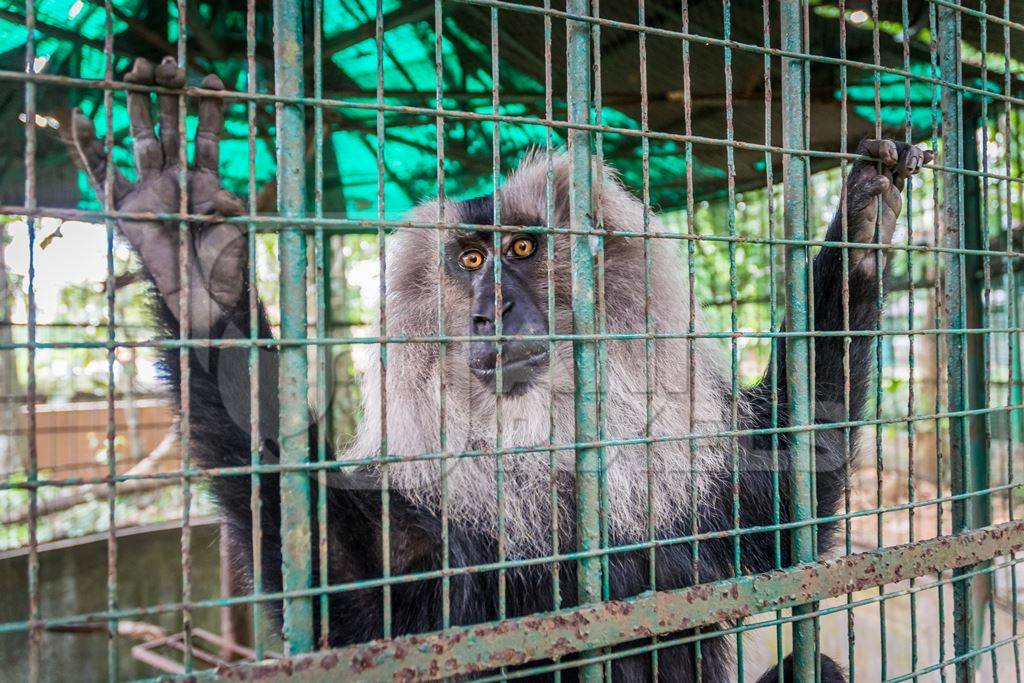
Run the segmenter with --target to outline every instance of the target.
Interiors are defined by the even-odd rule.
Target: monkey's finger
[[[158,99],[159,132],[165,167],[172,167],[178,164],[179,158],[179,95],[159,94]],[[155,71],[156,83],[164,88],[179,89],[184,87],[186,80],[184,70],[178,67],[176,60],[169,56],[164,58]]]
[[[894,141],[887,139],[864,139],[859,146],[859,152],[866,155],[880,159],[887,166],[892,166],[896,165],[899,159],[897,147]]]
[[[98,193],[102,193],[105,185],[107,169],[107,155],[103,145],[98,139],[92,121],[76,108],[72,115],[72,142],[79,165],[86,171],[91,184]],[[116,166],[114,168],[113,197],[116,205],[129,190],[131,185]]]
[[[141,180],[161,171],[163,164],[163,155],[154,135],[150,93],[130,90],[127,95],[130,127],[133,143],[136,166]],[[153,85],[153,64],[143,58],[137,58],[134,63],[132,70],[125,75],[124,81],[140,85]]]
[[[904,177],[908,177],[914,175],[920,170],[925,158],[924,151],[919,148],[915,145],[908,145],[904,150],[901,156],[899,164],[895,172]]]
[[[219,145],[224,123],[224,99],[219,97],[201,97],[199,107],[199,119],[195,142],[195,164],[197,168],[208,170],[216,174],[219,169]],[[220,78],[214,74],[210,74],[201,82],[201,87],[208,90],[217,91],[223,90],[224,86]]]

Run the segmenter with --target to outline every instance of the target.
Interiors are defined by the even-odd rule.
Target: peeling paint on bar
[[[290,472],[281,474],[282,573],[284,590],[301,590],[312,587],[312,569],[310,539],[310,480],[307,472]],[[280,391],[280,456],[282,465],[307,463],[309,453],[308,364],[305,348],[284,346],[281,351],[279,383]],[[280,104],[276,106],[277,124],[277,164],[278,208],[284,217],[305,217],[306,180],[304,111],[302,106]],[[306,338],[307,257],[305,232],[288,226],[280,234],[281,337]],[[303,93],[302,31],[302,8],[297,0],[273,0],[275,92],[280,95],[297,96]],[[284,600],[284,633],[289,655],[313,649],[312,599],[301,597]]]

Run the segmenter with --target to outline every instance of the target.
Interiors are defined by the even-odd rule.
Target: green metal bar
[[[967,441],[971,475],[967,485],[967,492],[984,491],[989,487],[990,471],[989,445],[986,435],[990,433],[989,414],[983,413],[968,417]],[[988,402],[985,379],[988,371],[989,355],[989,335],[967,335],[965,369],[968,409],[984,409]],[[988,323],[986,307],[983,297],[983,267],[988,258],[975,255],[964,255],[964,278],[963,282],[965,321],[967,329]],[[969,248],[986,246],[983,194],[978,177],[963,177],[963,244]],[[985,622],[982,618],[991,598],[990,575],[982,575],[974,581],[972,593],[972,611],[976,617],[973,624],[972,643],[980,644],[984,636]],[[979,155],[976,137],[979,121],[975,111],[968,114],[962,112],[962,162],[966,168],[979,169]],[[991,495],[981,494],[968,500],[971,507],[971,528],[978,528],[991,523]]]
[[[1008,400],[1008,405],[1020,405],[1024,398],[1024,369],[1021,362],[1020,335],[1016,332],[1010,332],[1010,394]],[[1017,292],[1024,291],[1024,272],[1013,272],[1013,268],[1007,268],[1006,272],[1010,286],[1006,289],[1010,294],[1007,302],[1008,314],[1008,327],[1017,325],[1020,318],[1020,302]],[[1024,444],[1024,411],[1015,410],[1010,413],[1009,420],[1010,432],[1012,439],[1011,443]],[[1013,221],[1009,206],[1009,199],[1007,199],[1007,222]],[[1009,187],[1006,194],[1009,198]],[[1012,234],[1007,230],[1006,235]]]
[[[252,595],[257,598],[263,589],[262,544],[263,540],[261,478],[257,473],[250,476],[250,508],[252,523]],[[249,346],[247,361],[250,375],[250,465],[254,467],[261,465],[261,451],[262,437],[260,427],[259,379],[260,375],[258,346]],[[248,277],[249,339],[259,338],[259,321],[258,317],[256,227],[252,222],[247,227]],[[246,102],[248,130],[247,140],[248,164],[248,206],[247,217],[254,218],[257,213],[256,160],[256,109],[255,102]],[[246,90],[249,94],[256,92],[256,0],[246,0]],[[256,600],[252,605],[252,616],[253,650],[257,659],[264,658],[264,616],[265,606]]]
[[[311,588],[310,515],[310,483],[308,473],[286,472],[281,475],[281,525],[283,586],[286,591]],[[309,414],[307,401],[308,381],[306,351],[300,347],[286,347],[281,350],[279,384],[280,406],[280,447],[282,464],[306,463],[309,456],[308,430]],[[276,109],[278,210],[284,217],[304,217],[306,187],[304,115],[302,106],[281,104]],[[296,228],[284,228],[279,240],[281,337],[304,339],[306,335],[306,232]],[[303,44],[301,3],[296,0],[273,0],[275,83],[275,94],[300,97],[303,91]],[[289,655],[312,650],[312,601],[307,598],[285,599],[283,632]]]
[[[329,286],[331,270],[330,236],[325,236],[323,226],[316,226],[314,234],[314,271],[315,275],[316,337],[321,338],[328,336],[330,328],[330,316],[332,309]],[[331,400],[328,378],[331,368],[332,346],[318,345],[316,353],[316,384],[319,425],[316,445],[316,462],[325,463],[328,458],[328,444],[334,443],[329,438],[332,433]],[[316,502],[318,561],[318,582],[320,587],[328,586],[330,577],[329,562],[327,494],[327,469],[320,469],[317,474],[317,498]],[[314,172],[313,195],[314,215],[319,218],[324,212],[324,127],[322,106],[314,108]],[[322,51],[323,29],[323,0],[313,0],[313,96],[320,99],[323,94],[323,66]],[[319,647],[327,648],[330,641],[329,601],[326,592],[319,597]]]
[[[834,597],[909,578],[972,565],[1024,549],[1024,521],[1015,521],[951,536],[945,536],[762,574],[739,577],[672,591],[663,591],[637,598],[578,607],[547,616],[533,616],[349,646],[339,649],[277,661],[192,673],[190,679],[204,679],[231,673],[244,680],[334,681],[339,680],[431,680],[479,673],[538,660],[557,658],[635,640],[639,631],[656,637]]]
[[[32,345],[36,342],[36,256],[37,220],[26,216],[28,269],[27,278],[27,340],[28,344],[26,402],[28,436],[27,445],[26,482],[33,485],[39,478],[36,405],[37,401],[36,350]],[[28,632],[27,663],[27,678],[31,683],[40,680],[42,628],[34,623],[41,618],[41,589],[39,575],[38,534],[38,490],[33,487],[28,494],[28,526],[29,548],[27,564],[28,617],[33,623]],[[36,187],[36,162],[37,140],[35,128],[31,123],[36,115],[36,84],[26,82],[24,89],[24,109],[27,123],[24,134],[25,192],[25,209],[33,209],[37,206]],[[25,7],[25,72],[34,71],[35,51],[35,0],[27,0]]]
[[[786,366],[790,425],[806,425],[811,423],[810,340],[808,336],[794,336],[786,341]],[[806,148],[804,120],[807,91],[804,66],[802,60],[782,59],[782,133],[784,146],[799,149]],[[785,250],[786,268],[786,325],[788,331],[799,334],[809,330],[810,291],[808,285],[810,255],[807,247],[790,247]],[[784,166],[783,209],[784,232],[787,239],[806,239],[808,235],[807,222],[807,184],[809,176],[809,160],[806,156],[789,155]],[[794,434],[790,442],[792,477],[791,517],[796,521],[813,517],[814,496],[812,487],[814,435],[805,432]],[[811,683],[815,676],[815,622],[807,618],[793,623],[793,681]],[[782,0],[780,11],[781,47],[792,52],[801,52],[803,47],[802,4],[801,0]],[[791,537],[792,558],[797,563],[814,561],[814,528],[807,526],[793,530]],[[793,607],[794,616],[815,611],[814,603]]]
[[[600,478],[601,448],[576,448],[577,522],[578,548],[584,552],[600,548]],[[567,24],[567,101],[569,122],[589,123],[591,111],[591,34],[589,24],[570,20]],[[572,240],[572,304],[575,333],[593,335],[596,329],[594,256],[600,249],[599,239],[578,235]],[[573,343],[574,358],[576,442],[591,441],[598,436],[598,414],[597,349],[594,341]],[[570,197],[570,228],[590,231],[593,221],[593,200],[591,138],[589,132],[575,129],[568,134],[568,146],[571,166]],[[582,606],[602,600],[602,565],[600,557],[589,557],[578,561],[578,601]],[[603,677],[603,668],[599,664],[584,667],[580,672],[581,681],[600,681]],[[566,8],[573,14],[588,15],[588,0],[570,0]]]
[[[974,579],[967,578],[953,585],[954,645],[955,656],[959,657],[955,669],[958,683],[973,681],[975,674],[975,658],[968,655],[974,650],[974,607],[972,603]],[[944,165],[964,166],[965,147],[971,146],[964,143],[963,95],[949,87],[942,89],[942,147]],[[948,327],[954,330],[967,327],[966,282],[969,278],[965,254],[948,255],[945,260],[945,304],[948,316]],[[960,66],[959,22],[957,13],[951,7],[938,7],[938,46],[941,80],[951,85],[959,82]],[[968,404],[967,350],[968,342],[967,335],[954,332],[947,337],[948,400],[950,409],[966,409]],[[968,417],[950,420],[950,450],[951,486],[955,494],[968,493],[972,486]],[[942,207],[944,222],[943,244],[965,245],[964,216],[964,189],[963,178],[943,173]],[[969,530],[974,524],[974,504],[969,498],[959,498],[952,505],[954,532]]]

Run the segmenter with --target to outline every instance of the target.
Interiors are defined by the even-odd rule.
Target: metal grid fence
[[[29,261],[27,340],[2,343],[27,361],[28,466],[26,479],[0,482],[29,495],[28,618],[0,623],[2,635],[27,634],[29,678],[41,677],[43,630],[99,623],[108,628],[108,678],[118,680],[119,621],[170,613],[180,615],[185,629],[182,664],[188,677],[212,676],[193,656],[192,618],[199,609],[251,604],[257,660],[269,656],[263,625],[267,602],[282,601],[286,658],[239,666],[233,673],[248,676],[414,680],[473,674],[492,680],[577,668],[587,681],[608,676],[610,660],[731,633],[740,651],[739,676],[744,676],[743,642],[751,631],[773,629],[782,655],[784,630],[791,630],[797,679],[814,680],[819,621],[831,614],[847,614],[850,680],[858,678],[853,616],[856,609],[877,604],[883,678],[903,680],[952,675],[966,682],[978,669],[995,678],[1020,680],[1015,553],[1024,547],[1024,527],[1014,513],[1019,486],[1012,456],[1022,440],[1018,274],[1021,183],[1021,75],[1013,47],[1024,39],[1018,3],[983,1],[971,7],[931,0],[912,26],[909,2],[883,4],[763,2],[764,43],[750,44],[732,38],[734,3],[724,0],[720,34],[692,33],[686,0],[674,28],[666,28],[662,4],[654,27],[641,0],[631,20],[605,18],[597,1],[567,0],[564,7],[497,0],[453,0],[422,4],[422,20],[433,27],[434,97],[412,105],[389,93],[384,66],[403,57],[388,46],[385,3],[377,1],[372,26],[375,98],[325,97],[324,1],[273,0],[272,7],[249,0],[243,12],[247,64],[243,90],[221,93],[190,87],[172,92],[124,83],[115,71],[114,21],[124,19],[117,2],[104,2],[103,77],[43,74],[35,67],[41,0],[26,0],[21,14],[26,32],[23,69],[0,71],[0,79],[24,88],[24,202],[1,207],[4,215],[24,217],[32,260],[44,216],[105,224],[107,240],[107,340],[87,343],[37,341],[33,277],[46,262]],[[354,464],[333,461],[326,429],[308,444],[309,403],[327,405],[332,352],[354,345],[375,345],[386,373],[388,345],[417,342],[445,346],[459,337],[332,336],[329,316],[332,237],[375,234],[381,275],[379,314],[384,319],[385,244],[395,228],[488,230],[538,235],[551,258],[555,233],[573,236],[573,333],[542,338],[573,344],[576,366],[576,443],[547,445],[576,450],[579,547],[557,549],[549,557],[452,568],[445,547],[441,569],[415,574],[392,574],[388,521],[383,523],[382,577],[329,586],[312,578],[327,576],[327,472]],[[711,244],[729,264],[728,329],[688,330],[675,337],[722,339],[731,357],[732,424],[715,435],[692,431],[636,439],[641,444],[667,438],[698,444],[711,437],[733,440],[745,435],[737,420],[740,341],[788,345],[787,365],[772,370],[789,378],[789,423],[766,431],[789,440],[796,456],[791,531],[794,566],[756,577],[743,574],[738,553],[743,535],[783,528],[741,528],[736,493],[733,530],[613,546],[603,521],[603,450],[623,443],[603,433],[601,360],[607,341],[656,339],[652,322],[630,334],[607,333],[600,304],[603,240],[612,235],[679,241],[687,254],[688,278],[695,283],[699,245]],[[116,221],[131,216],[114,210],[110,181],[99,209],[54,207],[36,201],[45,173],[37,167],[37,92],[43,88],[101,91],[107,150],[115,149],[114,100],[128,90],[154,91],[180,98],[179,133],[185,139],[187,102],[195,96],[223,97],[244,107],[247,126],[248,215],[234,220],[249,229],[251,308],[255,311],[258,234],[275,236],[279,258],[280,339],[261,339],[254,320],[248,340],[200,340],[182,329],[177,339],[127,341],[116,334],[113,253]],[[114,354],[120,347],[181,349],[184,426],[189,424],[188,349],[233,344],[248,347],[255,376],[259,347],[280,346],[281,463],[263,464],[255,427],[250,467],[199,469],[191,462],[189,429],[181,430],[181,470],[145,475],[177,481],[183,492],[180,601],[125,608],[119,598],[116,489],[139,477],[119,473],[114,453]],[[385,202],[396,171],[386,164],[390,124],[407,117],[436,125],[436,195],[454,194],[444,163],[450,125],[476,126],[491,133],[489,179],[496,191],[503,174],[502,130],[536,129],[548,162],[564,140],[572,167],[570,224],[555,225],[549,192],[546,226],[507,225],[496,206],[493,227],[395,218]],[[903,91],[903,134],[941,151],[921,182],[907,188],[904,224],[918,219],[927,205],[935,227],[924,245],[908,223],[905,240],[883,246],[821,240],[809,206],[812,165],[840,165],[842,177],[858,156],[847,149],[850,77],[853,72],[870,80],[876,137],[883,132],[883,82]],[[875,414],[823,424],[812,415],[814,341],[830,334],[850,339],[850,331],[814,331],[809,298],[811,257],[819,247],[883,250],[904,265],[903,319],[866,333],[875,343]],[[260,552],[254,552],[254,590],[245,596],[196,599],[192,591],[190,510],[196,486],[215,477],[249,476],[258,543],[261,474],[282,474],[283,591],[262,592]],[[454,576],[578,562],[579,607],[480,626],[451,626],[433,634],[393,636],[389,615],[394,585],[440,578],[448,598]],[[34,444],[36,354],[63,345],[105,351],[108,364],[108,477],[50,478],[38,471]],[[99,484],[109,488],[107,604],[103,611],[45,615],[41,611],[35,508],[40,490]],[[591,156],[603,157],[606,137],[638,150],[645,216],[652,212],[651,147],[669,145],[676,154],[686,217],[680,231],[606,231],[595,205]],[[712,583],[608,602],[607,561],[612,554],[682,544],[693,547],[722,536],[735,539],[736,577]],[[328,113],[367,115],[372,125],[375,205],[367,218],[325,215],[325,137]],[[845,510],[829,518],[815,515],[813,489],[814,433],[837,428],[874,437],[876,504],[853,510],[848,486]],[[483,9],[490,23],[490,103],[474,107],[445,93],[445,14],[461,4]],[[542,113],[512,114],[503,99],[500,24],[521,13],[534,16],[544,35]],[[330,595],[378,587],[385,609],[383,640],[315,653],[315,633],[326,643]],[[637,126],[612,125],[602,92],[607,33],[630,37],[639,54]],[[647,45],[654,40],[676,43],[682,60],[676,104],[683,115],[682,131],[650,128]],[[726,133],[719,138],[692,132],[691,51],[695,46],[720,51]],[[763,140],[741,139],[734,128],[735,54],[763,57]],[[765,252],[768,326],[751,332],[738,324],[737,251]],[[839,71],[838,150],[813,147],[811,65]],[[764,230],[755,237],[736,233],[739,152],[762,156],[760,178],[744,186],[768,188]],[[727,210],[727,234],[701,233],[694,174],[704,151],[724,155],[718,194]],[[275,111],[277,212],[258,210],[257,130],[268,106]],[[909,595],[912,660],[907,671],[886,671],[886,604]],[[904,339],[910,390],[901,415],[883,415],[883,346]],[[891,453],[881,435],[894,425],[906,433],[907,489],[895,505],[883,500],[883,476]],[[938,595],[938,660],[918,661],[915,601],[928,591]],[[923,497],[915,490],[915,434],[928,424],[935,433],[935,488]],[[842,38],[839,58],[810,52],[811,13],[828,6]],[[939,347],[932,404],[915,397],[915,350],[930,340]],[[259,89],[257,27],[268,8],[273,18],[273,93]],[[176,0],[174,43],[179,64],[190,64],[191,2]],[[999,571],[1011,581],[1012,630],[997,633],[993,578]],[[846,554],[833,560],[818,557],[814,529],[838,521]],[[865,21],[874,45],[872,61],[850,59],[845,50],[848,27]],[[851,526],[864,518],[876,521],[877,548],[854,553]],[[421,454],[444,465],[459,458],[519,456],[499,442],[484,451],[451,453]],[[896,26],[903,62],[882,63],[885,26]],[[908,544],[891,546],[883,532],[894,517],[910,519]],[[913,122],[912,90],[924,86],[931,119],[922,127]],[[552,83],[558,33],[565,33],[565,90]],[[915,539],[914,516],[934,511],[935,530]],[[928,69],[911,68],[911,36],[928,55]],[[992,471],[993,439],[1005,443],[1005,473]],[[185,193],[178,213],[158,217],[190,230]],[[309,541],[313,527],[319,531],[319,568],[314,568]],[[938,301],[934,319],[922,321],[921,298]],[[997,654],[1011,650],[1014,669],[997,668]],[[914,279],[926,263],[933,278],[923,286]],[[388,489],[382,485],[381,515],[389,515]],[[622,650],[640,632],[653,640]],[[260,406],[253,388],[253,426]],[[781,114],[781,139],[771,118]],[[952,599],[951,624],[942,601]],[[310,476],[320,483],[311,500]],[[551,587],[558,605],[557,570]],[[1007,426],[993,437],[997,419]]]

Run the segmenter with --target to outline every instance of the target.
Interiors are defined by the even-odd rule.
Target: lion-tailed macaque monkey
[[[547,234],[503,231],[496,250],[492,225],[497,197],[502,225],[545,225],[547,213],[547,157],[529,154],[494,196],[416,207],[409,221],[481,226],[481,230],[402,228],[387,236],[385,317],[388,337],[460,337],[447,343],[443,367],[438,343],[388,343],[384,393],[378,353],[370,353],[362,380],[363,419],[357,435],[335,457],[364,462],[330,472],[327,494],[328,583],[337,584],[382,576],[381,467],[364,465],[378,456],[384,425],[390,461],[390,571],[393,576],[442,568],[441,467],[437,454],[471,451],[479,455],[448,460],[446,472],[449,566],[459,568],[498,561],[500,521],[508,559],[536,558],[576,549],[572,343],[542,337],[572,332],[571,236],[555,234],[549,267]],[[692,320],[680,240],[650,239],[651,289],[645,300],[645,239],[611,234],[604,241],[603,303],[609,333],[645,333],[647,306],[655,337],[648,399],[644,338],[606,340],[603,406],[607,440],[620,444],[605,448],[608,534],[616,545],[647,541],[651,519],[658,539],[734,529],[732,458],[730,382],[715,341],[685,338]],[[190,328],[192,338],[248,338],[250,323],[246,232],[222,218],[243,212],[243,204],[220,185],[218,148],[225,114],[223,97],[200,97],[193,166],[187,170],[188,213],[211,217],[188,231]],[[770,375],[739,396],[739,430],[759,435],[738,438],[740,526],[760,527],[789,522],[791,479],[787,435],[763,436],[764,428],[787,425],[786,343],[777,344],[775,391]],[[193,457],[202,468],[250,465],[250,374],[245,345],[193,349],[190,362],[190,423]],[[158,95],[159,136],[155,135],[150,93],[130,91],[128,101],[138,179],[132,184],[114,169],[113,200],[118,211],[165,215],[179,210],[178,98]],[[890,139],[866,139],[846,183],[846,226],[849,242],[889,244],[900,212],[905,181],[933,158],[931,152]],[[878,324],[878,267],[885,267],[886,249],[848,249],[848,305],[843,304],[843,250],[826,246],[813,259],[814,330],[870,330]],[[634,596],[651,588],[672,589],[734,576],[733,536],[702,540],[696,564],[690,543],[659,545],[651,578],[647,550],[612,553],[608,558],[611,598]],[[176,338],[182,301],[177,222],[122,219],[118,227],[149,273],[160,325]],[[561,561],[561,605],[552,604],[552,563],[522,563],[506,570],[506,615],[514,617],[576,604],[576,561]],[[379,587],[330,594],[328,645],[337,646],[382,637],[383,613]],[[392,586],[392,634],[400,635],[442,628],[442,580],[432,577]],[[815,415],[819,423],[841,421],[846,407],[843,336],[823,336],[815,339]],[[213,477],[210,487],[226,520],[239,565],[252,569],[253,549],[249,475]],[[499,614],[498,572],[478,571],[451,576],[450,619],[455,626],[495,620]],[[817,515],[835,514],[847,472],[841,428],[816,431]],[[279,475],[261,474],[262,591],[282,591]],[[278,458],[278,352],[266,347],[259,356],[259,433],[264,464]],[[611,171],[594,165],[605,229],[643,232],[644,208]],[[72,129],[74,151],[96,188],[104,187],[108,158],[88,119],[76,111]],[[870,336],[854,335],[850,341],[849,409],[854,420],[861,413],[872,362]],[[704,682],[732,679],[734,646],[727,636],[709,636],[701,641],[699,667]],[[755,573],[776,569],[775,533],[741,534],[742,572]],[[659,650],[661,680],[694,681],[698,664],[693,643]],[[156,65],[137,59],[125,81],[180,89],[186,79],[173,58]],[[570,169],[566,155],[553,158],[553,213],[556,226],[568,225]],[[615,680],[640,681],[651,678],[651,656],[639,655],[613,660]],[[178,350],[167,350],[162,359],[168,389],[181,401]],[[503,446],[504,496],[497,496],[495,443]],[[822,655],[823,680],[844,680],[842,669]],[[841,208],[828,228],[827,241],[844,240]],[[832,528],[817,526],[819,549],[828,549]],[[782,565],[790,565],[788,528],[782,527]],[[269,322],[258,308],[259,337],[271,338]],[[222,82],[211,74],[201,87],[219,91]],[[308,547],[318,570],[315,527]],[[445,400],[442,450],[440,394],[443,383]],[[775,500],[773,461],[777,458],[779,500]],[[495,292],[495,261],[500,259],[500,292]],[[444,267],[438,268],[438,239],[443,240]],[[501,350],[495,342],[500,301]],[[762,680],[777,680],[776,666]],[[444,300],[442,330],[437,301]],[[650,230],[664,229],[653,216]],[[693,433],[706,437],[665,439]]]

